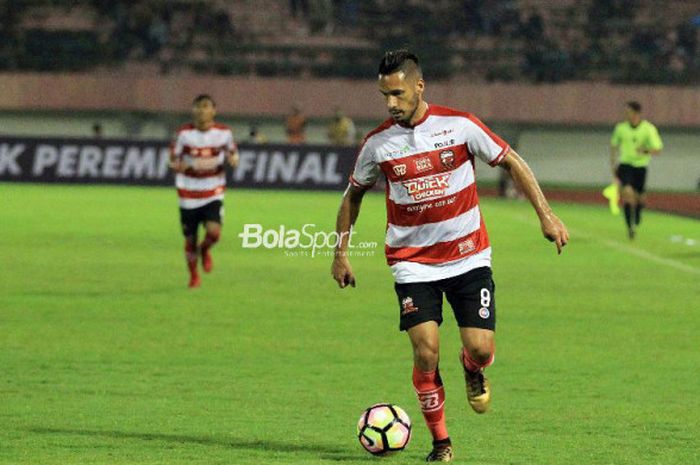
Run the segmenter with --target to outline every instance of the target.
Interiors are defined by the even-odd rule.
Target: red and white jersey
[[[181,208],[191,209],[200,207],[215,200],[223,200],[226,181],[224,166],[227,154],[236,148],[231,129],[221,124],[215,124],[206,131],[200,131],[192,124],[187,124],[179,129],[172,147],[173,157],[183,162],[187,167],[184,173],[176,173],[175,180]],[[205,170],[197,166],[206,165]]]
[[[387,224],[385,254],[397,283],[434,281],[458,275],[475,268],[491,265],[491,249],[486,229],[481,216],[476,189],[474,164],[477,157],[492,166],[498,165],[509,150],[508,144],[492,132],[473,115],[444,107],[429,105],[426,114],[416,125],[411,127],[388,120],[368,135],[360,151],[350,181],[353,185],[366,187],[373,184],[382,173],[387,179],[386,192]]]

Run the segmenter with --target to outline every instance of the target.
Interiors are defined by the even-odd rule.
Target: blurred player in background
[[[356,136],[356,128],[352,119],[345,115],[340,108],[335,108],[334,116],[327,128],[327,136],[330,144],[340,146],[349,146],[355,144]]]
[[[203,94],[194,98],[192,110],[194,122],[183,126],[178,130],[171,151],[171,167],[176,173],[176,185],[179,198],[181,226],[185,239],[185,256],[190,275],[189,288],[200,286],[200,278],[197,268],[198,256],[201,256],[204,272],[211,272],[213,265],[210,249],[219,239],[221,232],[225,183],[225,162],[235,168],[240,160],[231,130],[226,126],[215,122],[216,110],[215,103],[211,96]],[[201,223],[205,229],[205,236],[201,243],[197,244],[198,227]]]
[[[341,238],[330,272],[341,288],[355,284],[355,278],[347,254],[348,232],[358,217],[363,195],[382,174],[387,180],[387,227],[385,252],[394,277],[400,315],[400,329],[406,331],[412,344],[414,357],[413,382],[424,417],[433,438],[433,448],[425,460],[432,462],[452,461],[453,452],[444,417],[444,388],[438,369],[439,351],[439,326],[442,321],[442,301],[445,294],[455,314],[463,344],[460,357],[466,380],[468,402],[477,413],[486,412],[490,404],[490,387],[482,371],[493,362],[495,346],[495,290],[491,269],[491,247],[479,207],[474,175],[475,157],[506,170],[535,208],[544,237],[556,243],[558,253],[567,244],[568,233],[564,225],[552,211],[529,167],[505,142],[471,114],[427,103],[423,100],[424,82],[417,57],[405,49],[386,53],[379,67],[379,88],[385,99],[391,117],[367,136],[362,146],[338,213],[336,229]]]
[[[625,121],[619,123],[615,126],[611,140],[611,163],[613,175],[621,190],[620,194],[623,204],[629,239],[634,239],[638,227],[641,221],[641,213],[645,203],[645,197],[644,193],[647,171],[652,156],[659,155],[663,147],[663,144],[656,127],[651,123],[641,117],[641,105],[635,101],[631,101],[626,104],[625,111]]]
[[[288,143],[293,144],[304,144],[306,141],[306,133],[307,119],[299,106],[295,104],[293,105],[291,114],[286,119],[286,130]]]

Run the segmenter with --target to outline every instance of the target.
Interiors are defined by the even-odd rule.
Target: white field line
[[[578,229],[573,229],[567,226],[569,233],[581,237],[592,240],[609,248],[632,255],[685,272],[700,275],[700,269],[673,259],[665,258],[643,250],[615,241],[608,239],[601,239],[591,234],[585,233]],[[513,216],[520,222],[540,225],[530,218],[518,214]]]

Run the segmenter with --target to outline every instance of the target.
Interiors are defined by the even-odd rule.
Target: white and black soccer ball
[[[360,444],[369,452],[374,455],[384,455],[394,452],[403,450],[409,442],[411,437],[411,420],[404,410],[395,405],[385,403],[372,405],[362,413],[357,425],[357,433]]]

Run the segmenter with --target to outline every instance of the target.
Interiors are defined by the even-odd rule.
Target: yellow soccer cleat
[[[451,462],[454,456],[452,446],[448,444],[449,445],[438,445],[434,446],[432,451],[428,455],[426,458],[426,462]]]
[[[491,398],[491,394],[490,385],[487,378],[483,375],[483,369],[473,372],[464,369],[466,386],[468,401],[473,410],[477,413],[481,414],[487,412],[490,406]]]
[[[606,187],[602,192],[603,196],[608,199],[609,203],[609,207],[612,214],[616,216],[620,214],[619,201],[619,188],[617,184],[613,183]]]

